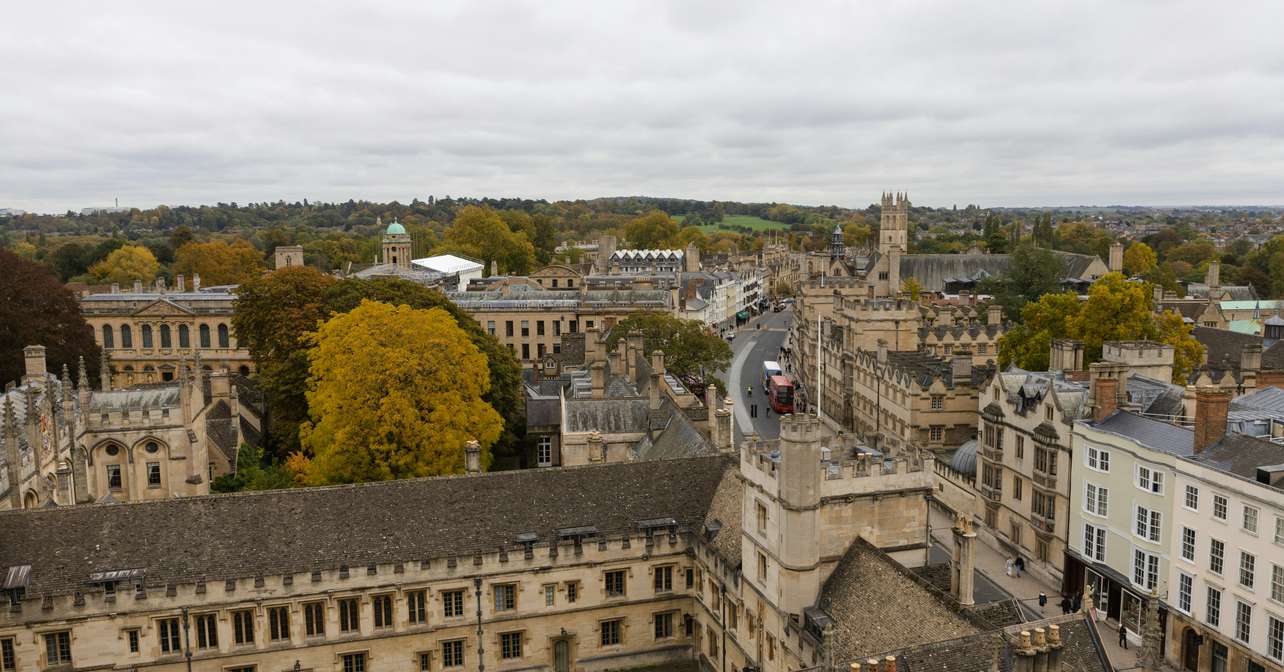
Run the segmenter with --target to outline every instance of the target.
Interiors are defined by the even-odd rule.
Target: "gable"
[[[160,298],[134,312],[132,316],[139,317],[161,317],[190,316],[194,315],[194,311],[186,307],[165,298]]]

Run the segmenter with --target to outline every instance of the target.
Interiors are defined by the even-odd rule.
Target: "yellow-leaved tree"
[[[113,251],[104,259],[91,266],[89,271],[97,280],[121,284],[127,284],[137,280],[146,282],[155,278],[159,270],[159,263],[149,248],[139,245],[125,245]]]
[[[482,445],[483,466],[489,461],[489,449],[504,429],[501,417],[483,398],[491,383],[486,359],[450,314],[439,308],[425,310],[364,300],[352,311],[336,315],[308,336],[312,344],[307,397],[310,420],[300,427],[300,443],[311,458],[294,457],[288,462],[305,484],[347,483],[463,473],[465,443],[475,439]]]
[[[222,241],[188,242],[177,249],[171,269],[175,274],[200,275],[205,285],[238,284],[256,276],[261,272],[263,255],[248,241],[238,239],[230,243]]]

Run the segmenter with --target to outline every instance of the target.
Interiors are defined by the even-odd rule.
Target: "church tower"
[[[386,229],[382,241],[382,250],[383,254],[382,263],[405,269],[410,268],[411,254],[411,238],[402,224],[394,220]],[[381,225],[381,219],[377,220]]]
[[[836,225],[831,235],[831,240],[830,255],[831,261],[842,260],[845,255],[845,248],[843,232],[840,224]]]
[[[908,216],[910,204],[906,193],[882,193],[881,212],[879,231],[879,253],[886,256],[894,249],[903,254],[908,253]]]

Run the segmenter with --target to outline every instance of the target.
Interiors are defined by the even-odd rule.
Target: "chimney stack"
[[[954,386],[971,385],[972,381],[972,356],[970,352],[963,351],[954,353],[951,363],[952,373],[952,381]]]
[[[200,291],[201,281],[199,273],[193,273],[192,280],[192,291],[195,292]]]
[[[1261,368],[1262,353],[1263,349],[1261,344],[1251,344],[1244,346],[1241,352],[1240,361],[1241,373],[1258,372]]]
[[[718,441],[717,431],[718,425],[717,418],[715,413],[717,409],[717,390],[716,386],[711,384],[706,387],[705,392],[705,404],[707,415],[708,429],[710,436],[710,440],[713,445],[718,446]]]
[[[605,395],[605,362],[597,361],[590,365],[591,383],[591,397],[594,399],[603,399]]]
[[[465,469],[468,474],[481,474],[481,449],[478,440],[470,440],[466,443],[465,452]]]
[[[1230,393],[1211,386],[1199,388],[1196,392],[1194,451],[1196,454],[1201,453],[1208,447],[1221,439],[1226,434],[1228,409],[1230,397]]]
[[[111,283],[111,294],[120,294],[120,287],[119,283]]]
[[[1099,377],[1094,382],[1093,388],[1094,408],[1093,421],[1099,423],[1114,413],[1117,407],[1119,382],[1117,378]]]
[[[1003,307],[997,303],[991,302],[987,309],[987,325],[1001,325],[1003,320]]]
[[[27,346],[23,349],[25,366],[23,380],[24,384],[34,381],[42,381],[47,377],[46,358],[46,350],[44,346],[38,345]]]
[[[136,279],[133,283],[133,293],[141,293],[142,289],[142,280]]]
[[[588,437],[588,460],[595,462],[601,462],[605,463],[607,459],[607,445],[599,431],[593,430]]]
[[[1212,298],[1212,290],[1220,287],[1220,262],[1216,260],[1209,262],[1206,277],[1206,283],[1210,291],[1210,298]]]
[[[878,339],[877,344],[877,359],[880,364],[887,362],[888,346],[886,339]]]
[[[176,277],[176,292],[182,293],[186,291],[185,277],[184,274],[178,274]]]
[[[1124,248],[1122,243],[1115,242],[1110,245],[1108,257],[1108,270],[1111,272],[1123,272],[1124,268],[1123,260],[1124,256]]]

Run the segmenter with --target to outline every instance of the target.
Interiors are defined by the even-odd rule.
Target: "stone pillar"
[[[1054,624],[1048,626],[1048,635],[1047,672],[1061,672],[1062,668],[1061,662],[1063,645],[1060,634],[1060,629],[1058,625]]]
[[[960,514],[957,518],[953,533],[954,544],[953,555],[953,571],[951,577],[951,586],[952,592],[961,605],[969,606],[974,604],[975,552],[975,541],[977,536],[973,530],[971,521],[966,514]]]
[[[479,442],[475,440],[470,440],[466,443],[465,452],[465,469],[468,474],[481,474],[481,450]]]
[[[716,413],[717,409],[717,390],[716,386],[711,384],[706,387],[704,400],[707,414],[707,421],[710,440],[713,445],[718,445],[717,433],[718,431],[718,423]]]
[[[1048,649],[1046,638],[1046,631],[1042,628],[1035,628],[1033,644],[1035,650],[1035,654],[1033,658],[1033,672],[1047,672],[1047,659],[1046,654]]]
[[[735,450],[734,441],[734,423],[733,402],[729,395],[724,401],[724,407],[719,411],[718,418],[718,435],[720,443],[719,450],[726,452],[731,452]]]
[[[45,347],[41,345],[26,346],[23,350],[25,369],[24,370],[23,382],[28,383],[34,381],[43,381],[47,378],[46,351]]]
[[[1020,633],[1019,638],[1015,652],[1015,661],[1014,672],[1033,672],[1034,650],[1031,639],[1031,632],[1022,630]]]
[[[72,446],[72,475],[75,504],[91,503],[93,499],[89,491],[88,485],[87,452],[82,446]]]

